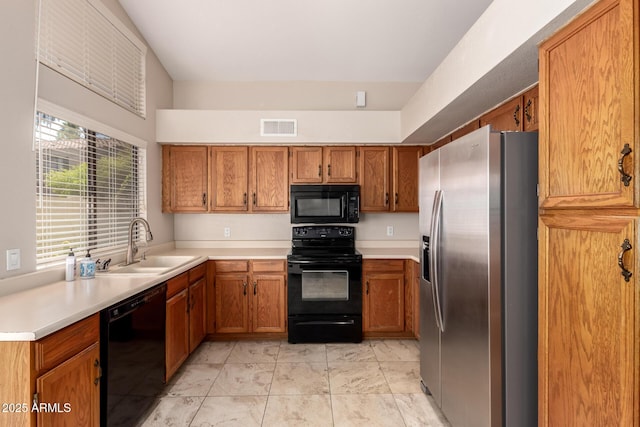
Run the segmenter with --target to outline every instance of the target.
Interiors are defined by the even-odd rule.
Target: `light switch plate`
[[[7,271],[20,269],[21,265],[20,249],[10,249],[6,251],[6,267]]]

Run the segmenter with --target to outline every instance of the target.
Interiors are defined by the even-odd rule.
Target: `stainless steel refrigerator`
[[[431,395],[453,426],[522,426],[537,426],[537,133],[513,132],[492,132],[487,125],[420,158],[419,170],[421,267],[420,296],[420,373],[424,390]]]

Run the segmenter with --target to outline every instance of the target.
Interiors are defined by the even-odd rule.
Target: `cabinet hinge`
[[[536,194],[539,198],[539,184],[536,184]]]
[[[33,398],[33,406],[38,407],[39,407],[39,402],[38,393],[34,393]]]
[[[536,240],[539,241],[539,227],[537,227],[536,230]]]

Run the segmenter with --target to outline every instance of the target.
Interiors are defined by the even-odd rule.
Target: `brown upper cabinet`
[[[163,146],[163,212],[281,212],[288,211],[288,147],[209,146]]]
[[[451,134],[451,139],[452,141],[474,131],[475,130],[479,129],[480,125],[479,124],[479,120],[476,119],[468,123],[464,126],[459,129],[458,129]]]
[[[395,212],[418,212],[418,180],[419,158],[421,157],[423,150],[421,146],[411,146],[407,147],[392,147],[392,183],[393,191],[392,206],[391,210]]]
[[[492,126],[492,130],[503,131],[536,131],[539,127],[539,105],[538,86],[536,85],[522,94],[508,100],[479,118],[472,121],[434,143],[428,146],[428,150],[432,151],[475,130],[488,124]]]
[[[251,147],[251,165],[249,169],[251,178],[250,184],[251,200],[251,205],[250,210],[254,212],[278,212],[287,211],[289,207],[288,164],[288,147]]]
[[[524,93],[502,104],[480,118],[480,127],[491,125],[492,130],[503,131],[534,131],[538,129],[538,86],[535,86]]]
[[[206,212],[208,204],[208,179],[207,146],[162,146],[163,154],[163,167],[162,208],[163,212]]]
[[[418,212],[418,162],[423,150],[421,146],[392,147],[382,146],[366,146],[360,148],[360,174],[361,196],[360,211],[365,212]]]
[[[212,195],[210,209],[213,211],[249,211],[248,167],[249,149],[245,146],[212,147],[209,149],[210,157]]]
[[[638,2],[632,0],[600,1],[587,15],[573,22],[541,45],[539,54],[540,68],[540,198],[542,208],[638,207],[638,202],[634,198],[639,166],[635,156],[640,146],[638,113],[640,72],[638,46]]]
[[[366,212],[389,211],[390,207],[390,162],[389,147],[385,146],[366,146],[360,148],[360,160],[359,164],[360,172],[360,208],[361,212]]]
[[[480,127],[491,125],[492,130],[509,131],[520,131],[523,129],[522,116],[522,97],[518,96],[510,101],[494,109],[480,118]]]
[[[539,89],[537,85],[524,93],[522,97],[523,113],[523,131],[536,131],[539,127],[539,116],[538,112],[539,100]]]
[[[357,183],[358,179],[357,174],[357,151],[355,146],[308,146],[304,147],[291,147],[291,183],[301,184],[308,183]]]

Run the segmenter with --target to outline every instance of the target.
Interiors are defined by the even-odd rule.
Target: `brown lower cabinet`
[[[165,367],[165,378],[167,382],[187,358],[197,347],[206,335],[206,300],[205,296],[206,288],[206,262],[167,281],[166,322]]]
[[[405,332],[405,275],[404,260],[379,260],[364,259],[363,264],[363,332]]]
[[[227,260],[215,262],[215,332],[220,334],[245,333],[263,333],[267,332],[280,333],[286,332],[286,269],[284,260]]]
[[[3,406],[0,415],[0,426],[82,426],[91,427],[99,425],[100,390],[101,372],[99,342],[99,314],[95,314],[48,336],[34,342],[0,342],[0,400]]]

